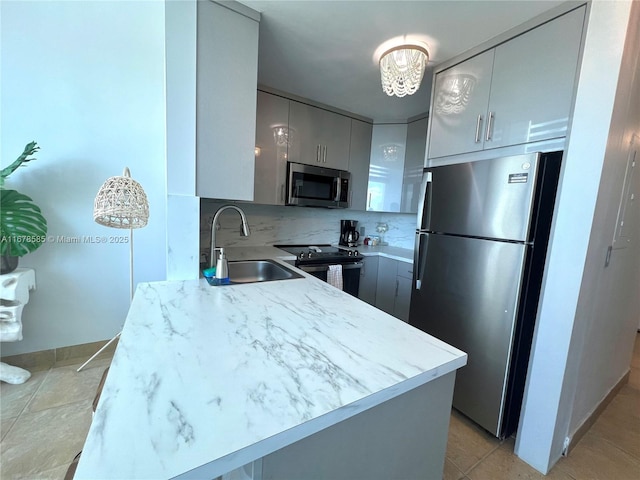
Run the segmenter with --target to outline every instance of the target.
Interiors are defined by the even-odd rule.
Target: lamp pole
[[[130,260],[130,305],[134,297],[133,242],[133,228],[140,228],[145,226],[148,221],[149,210],[147,198],[142,186],[131,178],[129,169],[125,167],[123,175],[109,178],[99,190],[94,203],[94,220],[105,226],[117,228],[129,228]],[[112,343],[119,338],[122,332],[120,331],[81,366],[76,370],[79,372]]]

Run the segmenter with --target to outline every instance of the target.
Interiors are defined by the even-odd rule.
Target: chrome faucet
[[[214,267],[216,263],[216,256],[215,252],[216,248],[215,233],[219,217],[225,210],[230,209],[236,210],[240,214],[242,222],[241,225],[241,236],[250,236],[250,230],[245,214],[242,209],[236,206],[232,205],[224,205],[218,209],[214,215],[211,225],[211,236],[210,267]]]

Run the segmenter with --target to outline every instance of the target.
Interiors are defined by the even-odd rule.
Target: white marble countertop
[[[247,260],[254,259],[275,258],[283,260],[295,260],[296,256],[285,251],[272,246],[257,246],[255,247],[231,247],[225,248],[226,255],[232,260]],[[372,246],[362,245],[350,248],[337,245],[334,246],[346,249],[357,250],[364,256],[383,256],[405,262],[413,263],[413,250],[394,246]]]
[[[362,245],[349,249],[353,250],[357,250],[364,256],[381,256],[394,259],[400,261],[411,263],[413,263],[413,250],[399,247],[382,245],[373,246]]]
[[[305,278],[211,288],[204,279],[139,284],[83,451],[75,479],[172,478],[214,478],[466,365],[466,354],[321,281],[305,274]]]

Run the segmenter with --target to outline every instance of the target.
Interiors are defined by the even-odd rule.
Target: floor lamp
[[[130,302],[133,298],[134,291],[133,268],[133,229],[142,228],[148,224],[149,208],[147,197],[141,185],[131,178],[129,169],[125,167],[123,175],[108,178],[100,189],[94,201],[94,221],[108,227],[124,229],[129,229],[130,261]],[[115,336],[82,365],[77,369],[78,373],[81,370],[121,335],[119,331]]]

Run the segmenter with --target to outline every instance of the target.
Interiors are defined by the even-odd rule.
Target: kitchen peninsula
[[[243,466],[252,464],[255,478],[335,478],[440,478],[442,474],[455,371],[466,364],[466,354],[305,273],[304,278],[218,287],[209,286],[204,279],[139,284],[79,463],[75,479],[102,478],[214,478],[237,469],[244,474]]]

